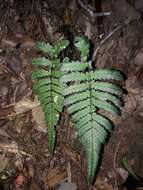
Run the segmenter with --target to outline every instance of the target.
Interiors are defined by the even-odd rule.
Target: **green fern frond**
[[[87,63],[87,61],[89,50],[89,44],[85,40],[80,38],[76,38],[75,45],[81,53],[81,62],[76,61],[71,63],[68,59],[64,61],[61,70],[65,74],[61,77],[60,81],[69,85],[68,87],[64,89],[63,94],[65,97],[65,104],[68,108],[68,111],[71,116],[72,121],[75,123],[75,127],[82,143],[84,147],[86,153],[88,165],[88,177],[90,182],[92,183],[95,175],[96,170],[98,166],[99,159],[101,148],[105,142],[109,132],[113,129],[113,124],[109,119],[102,115],[98,113],[98,110],[104,110],[109,112],[114,115],[119,115],[122,102],[120,99],[123,93],[123,89],[119,86],[110,81],[108,82],[103,80],[122,80],[123,76],[120,71],[115,70],[111,69],[103,69],[92,71],[90,63]]]
[[[32,76],[35,81],[34,88],[34,89],[38,96],[38,98],[42,106],[45,115],[45,119],[47,124],[48,134],[48,143],[49,151],[53,154],[55,142],[56,135],[55,132],[55,128],[59,120],[59,115],[62,111],[64,103],[64,98],[62,94],[65,85],[60,82],[60,78],[62,75],[62,73],[59,68],[61,67],[60,60],[57,58],[60,52],[64,49],[65,49],[69,42],[67,40],[63,40],[59,42],[58,42],[54,45],[53,46],[48,43],[40,42],[36,43],[36,47],[44,53],[45,53],[50,57],[48,58],[42,57],[33,59],[32,63],[33,65],[44,66],[44,69],[38,69],[33,72]]]

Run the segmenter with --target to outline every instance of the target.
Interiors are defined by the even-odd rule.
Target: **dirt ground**
[[[102,0],[102,8],[100,5],[101,0],[82,1],[85,7],[82,7],[79,0],[66,1],[58,0],[0,0],[0,190],[46,190],[50,189],[61,190],[126,190],[143,189],[143,102],[143,0],[122,0],[118,1],[110,0]],[[52,43],[64,37],[72,40],[77,34],[81,34],[89,38],[94,46],[92,60],[97,68],[116,68],[122,71],[127,79],[122,84],[127,93],[123,96],[124,104],[121,117],[116,118],[112,118],[115,128],[104,148],[100,167],[95,182],[90,188],[86,180],[87,173],[86,168],[86,158],[82,147],[65,108],[57,128],[57,140],[55,152],[53,157],[49,154],[47,146],[48,143],[45,123],[43,113],[34,93],[32,89],[33,84],[31,76],[33,69],[31,61],[38,53],[34,46],[36,41],[47,41]],[[110,16],[96,17],[95,8],[100,12],[107,12],[111,14]],[[127,168],[123,167],[122,160],[127,159]],[[132,175],[128,168],[131,168],[136,175]]]

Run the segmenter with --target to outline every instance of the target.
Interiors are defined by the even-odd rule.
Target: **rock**
[[[61,182],[60,187],[56,190],[76,190],[77,188],[75,184],[67,182]]]

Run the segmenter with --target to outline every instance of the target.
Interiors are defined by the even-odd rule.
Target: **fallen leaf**
[[[60,187],[56,189],[59,190],[77,190],[77,188],[75,184],[73,183],[66,182],[62,182],[58,185],[60,185]]]
[[[16,114],[21,114],[31,110],[35,107],[39,106],[39,103],[38,102],[34,102],[26,98],[23,98],[23,99],[16,103],[15,106],[15,110]]]
[[[25,177],[21,174],[20,174],[16,177],[15,182],[15,186],[16,188],[20,188],[24,183],[25,181]]]
[[[99,176],[96,180],[96,181],[95,185],[97,189],[108,190],[114,190],[113,186],[111,184],[107,184],[109,183],[104,179],[100,177]]]
[[[5,170],[6,166],[7,167],[9,159],[4,155],[6,154],[2,154],[0,157],[0,173],[4,172],[2,171]]]
[[[59,182],[60,184],[60,181],[64,180],[67,175],[65,170],[60,168],[54,168],[56,169],[51,169],[48,171],[48,175],[45,180],[46,180],[46,185],[47,183],[48,188],[52,188],[55,187]]]
[[[41,106],[39,106],[32,109],[32,115],[34,120],[36,124],[35,130],[36,129],[39,131],[46,133],[47,131],[47,126],[45,120],[44,114],[42,110]]]

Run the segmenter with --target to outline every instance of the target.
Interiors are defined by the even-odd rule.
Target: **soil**
[[[0,0],[0,190],[46,190],[50,189],[81,190],[86,190],[90,189],[95,190],[126,190],[143,189],[143,129],[143,34],[143,4],[142,0],[123,0],[117,1],[109,0],[83,1],[84,7],[82,7],[79,0],[66,1],[58,0],[42,0],[33,1],[25,0],[21,1],[17,0]],[[103,150],[100,168],[97,174],[94,183],[90,188],[86,180],[87,172],[86,158],[82,147],[65,108],[61,116],[60,121],[57,127],[57,141],[54,156],[51,156],[48,150],[48,143],[45,120],[40,106],[32,89],[33,83],[31,76],[33,69],[31,62],[39,53],[35,48],[36,41],[46,41],[53,43],[58,40],[65,37],[72,41],[73,37],[79,34],[85,36],[90,40],[93,47],[93,55],[90,57],[97,68],[115,68],[121,70],[127,79],[120,84],[125,88],[126,92],[123,98],[124,104],[121,116],[116,118],[112,118],[115,125],[115,129],[105,145]],[[95,9],[99,12],[107,12],[111,14],[110,16],[96,17]],[[128,162],[126,167],[121,163],[125,158]],[[73,56],[74,49],[68,54],[76,58],[76,52]],[[128,168],[132,168],[133,176]],[[138,183],[134,182],[138,179]]]

